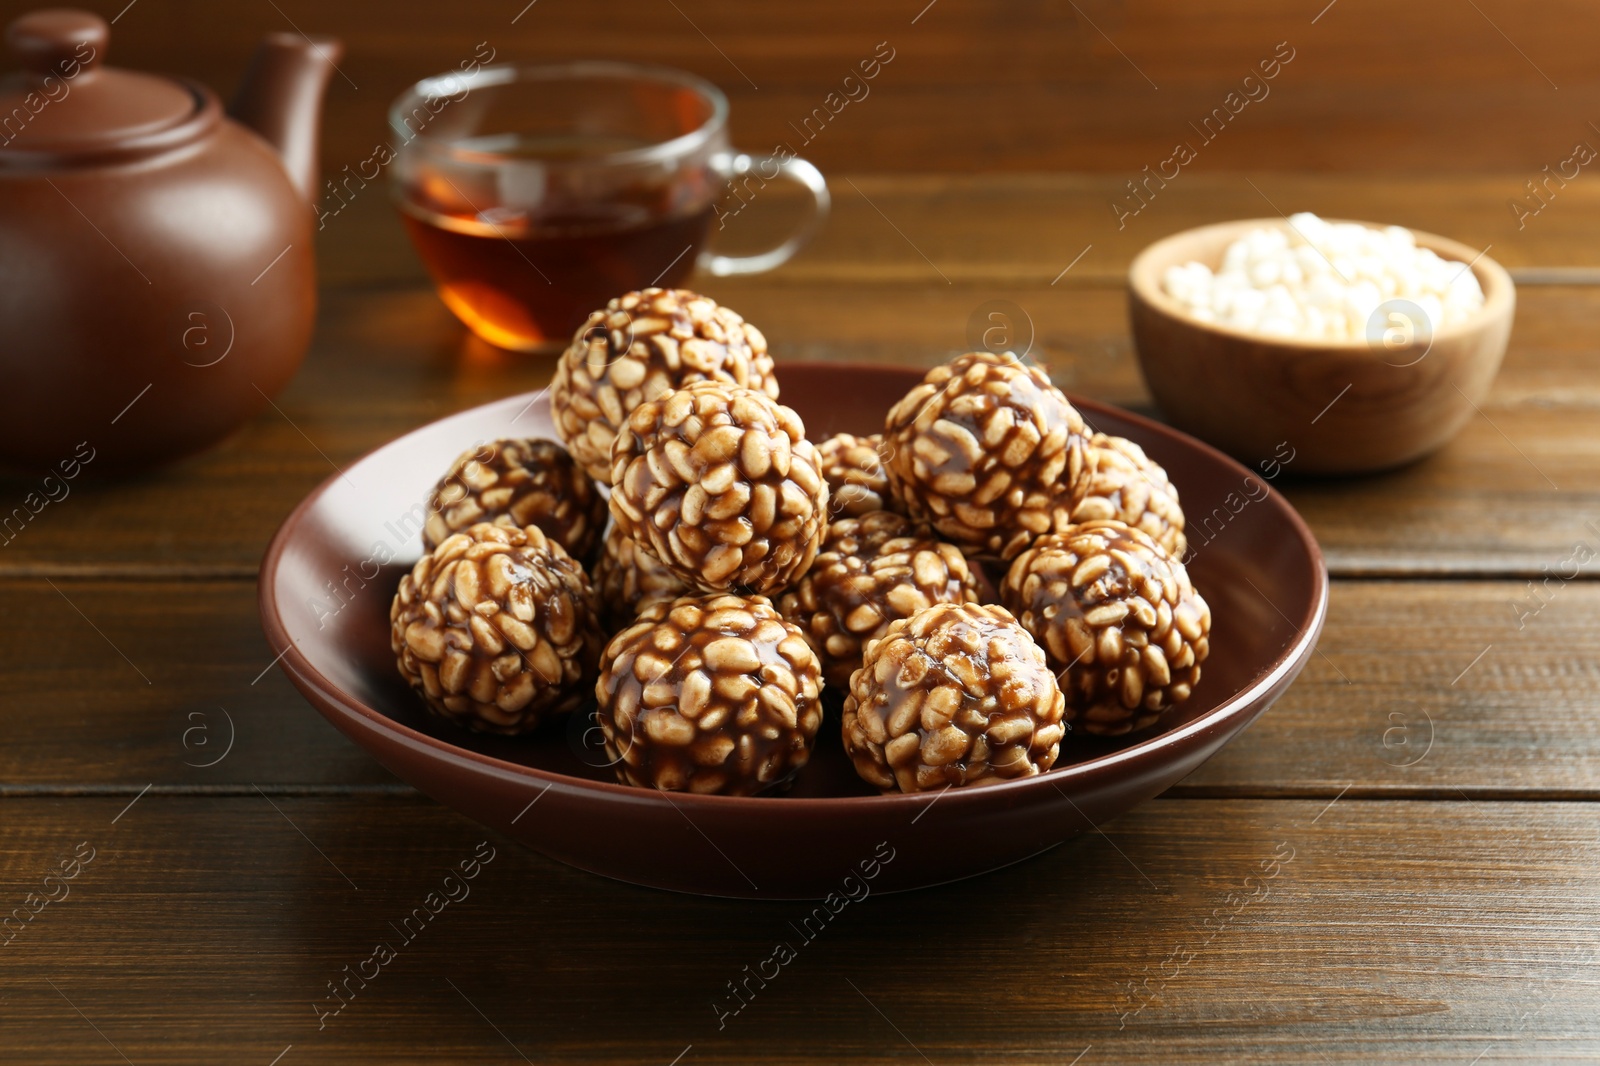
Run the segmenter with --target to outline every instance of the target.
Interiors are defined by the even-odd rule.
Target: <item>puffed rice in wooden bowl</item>
[[[1289,686],[1313,652],[1327,606],[1327,580],[1321,553],[1304,523],[1263,477],[1201,443],[1142,417],[1070,396],[1091,430],[1137,442],[1178,488],[1189,525],[1188,571],[1214,615],[1210,655],[1191,697],[1162,718],[1158,731],[1089,740],[1079,731],[1066,736],[1052,769],[979,786],[884,795],[857,776],[838,736],[826,723],[810,760],[784,787],[751,796],[668,793],[618,784],[592,704],[520,738],[468,733],[430,715],[397,672],[390,645],[389,604],[401,575],[419,558],[427,494],[450,461],[476,442],[511,436],[558,439],[545,399],[525,394],[459,413],[395,440],[319,486],[288,518],[265,554],[259,598],[266,635],[287,676],[326,718],[395,774],[441,802],[555,859],[619,880],[684,892],[747,898],[821,898],[870,862],[875,892],[913,889],[983,873],[1047,850],[1159,793],[1185,777],[1260,714]],[[802,417],[808,439],[879,432],[887,410],[923,377],[923,368],[781,362],[782,400]]]
[[[1360,474],[1389,469],[1417,460],[1446,445],[1479,410],[1505,356],[1515,313],[1515,286],[1507,270],[1481,249],[1423,231],[1412,231],[1416,244],[1475,274],[1484,295],[1484,305],[1468,317],[1419,332],[1416,306],[1401,298],[1379,304],[1365,336],[1351,340],[1324,340],[1262,334],[1196,318],[1162,288],[1161,277],[1170,266],[1192,262],[1218,266],[1229,244],[1256,229],[1287,229],[1288,219],[1272,217],[1211,224],[1167,236],[1146,247],[1130,265],[1129,314],[1135,353],[1154,399],[1169,421],[1249,464],[1273,457],[1284,440],[1293,442],[1297,474]]]

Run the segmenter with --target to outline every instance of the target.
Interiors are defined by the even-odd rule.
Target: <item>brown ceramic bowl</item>
[[[1293,471],[1317,474],[1349,474],[1390,468],[1421,458],[1450,441],[1485,397],[1505,353],[1514,315],[1515,289],[1505,269],[1475,248],[1424,232],[1414,232],[1417,244],[1451,260],[1470,264],[1485,294],[1485,306],[1470,318],[1435,331],[1429,342],[1399,343],[1400,331],[1388,334],[1395,343],[1329,342],[1270,337],[1194,320],[1160,286],[1167,267],[1197,261],[1217,270],[1226,246],[1253,229],[1287,227],[1283,218],[1234,221],[1191,229],[1153,243],[1136,258],[1130,270],[1130,318],[1137,354],[1148,386],[1169,421],[1250,464],[1274,455],[1285,441],[1294,450]]]
[[[555,436],[544,397],[518,396],[452,416],[395,440],[323,484],[291,513],[268,549],[260,575],[260,603],[266,634],[293,682],[334,725],[400,777],[432,797],[558,860],[620,880],[692,893],[751,898],[818,898],[878,855],[876,891],[914,889],[993,870],[1043,851],[1154,796],[1191,772],[1275,701],[1309,659],[1326,612],[1327,580],[1321,553],[1303,522],[1283,499],[1237,463],[1171,429],[1088,401],[1074,400],[1097,429],[1134,438],[1171,473],[1191,514],[1218,512],[1226,522],[1195,552],[1190,572],[1214,611],[1213,651],[1193,696],[1160,735],[1114,742],[1070,738],[1057,769],[1046,775],[985,787],[919,795],[878,795],[856,777],[841,747],[836,716],[826,721],[814,758],[785,795],[743,798],[661,793],[618,785],[601,763],[584,715],[531,737],[511,740],[466,733],[430,718],[397,673],[389,647],[388,607],[401,573],[419,554],[421,501],[453,457],[476,442],[511,435]],[[784,401],[800,411],[812,435],[875,431],[892,403],[921,378],[914,369],[786,362],[779,365]]]

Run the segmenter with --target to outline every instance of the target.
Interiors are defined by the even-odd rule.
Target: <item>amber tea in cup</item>
[[[502,348],[528,351],[563,347],[588,316],[613,296],[652,285],[680,285],[698,266],[719,275],[769,270],[797,252],[827,212],[827,190],[818,171],[803,160],[732,153],[727,146],[727,99],[712,84],[682,72],[614,63],[578,63],[548,66],[496,67],[424,80],[397,101],[389,118],[401,144],[395,164],[394,193],[407,231],[448,307],[479,336]],[[797,180],[813,193],[815,208],[801,231],[767,253],[742,257],[717,256],[704,250],[719,199],[732,176],[754,172]]]

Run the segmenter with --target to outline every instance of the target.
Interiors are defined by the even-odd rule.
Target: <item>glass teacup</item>
[[[422,80],[395,102],[389,117],[399,146],[393,169],[393,190],[407,230],[446,304],[469,328],[494,345],[519,351],[558,348],[609,298],[652,285],[679,286],[697,266],[716,276],[772,270],[799,250],[825,218],[830,203],[826,186],[816,167],[792,155],[754,156],[729,150],[727,131],[728,103],[722,91],[701,78],[675,70],[608,62],[579,62],[553,65],[495,66]],[[810,190],[813,208],[797,232],[768,252],[736,258],[705,251],[708,232],[729,179],[743,175],[744,187],[786,177]]]

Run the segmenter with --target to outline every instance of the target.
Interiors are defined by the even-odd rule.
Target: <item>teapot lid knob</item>
[[[6,28],[6,43],[25,69],[16,75],[0,76],[0,116],[7,118],[0,146],[0,172],[11,167],[68,166],[162,150],[198,137],[215,125],[220,111],[213,95],[193,83],[109,66],[104,62],[110,35],[108,23],[94,13],[66,8],[40,10],[15,18]]]
[[[7,44],[27,69],[39,75],[60,74],[72,64],[90,70],[103,59],[109,41],[109,26],[103,18],[90,12],[65,7],[40,10],[18,17],[9,24],[6,33]]]

